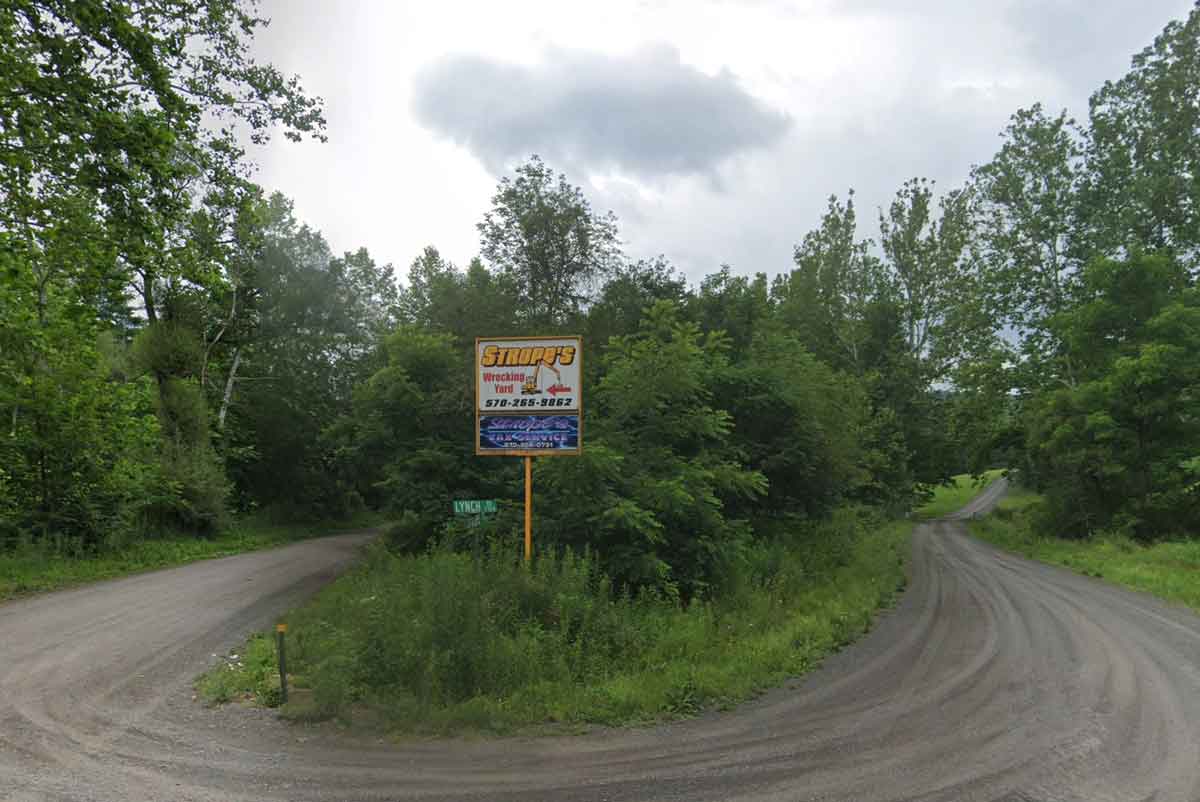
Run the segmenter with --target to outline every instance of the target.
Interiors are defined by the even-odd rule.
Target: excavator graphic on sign
[[[534,395],[542,393],[539,383],[540,370],[544,367],[553,372],[560,383],[561,381],[561,372],[549,362],[543,361],[538,363],[532,375],[524,383],[521,391],[522,395]]]

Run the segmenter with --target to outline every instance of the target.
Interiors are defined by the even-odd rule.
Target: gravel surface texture
[[[456,800],[608,800],[990,800],[1020,802],[1200,799],[1200,617],[1149,597],[1006,554],[967,537],[960,519],[987,511],[1005,488],[998,481],[957,515],[918,526],[913,541],[910,588],[867,636],[827,661],[818,671],[732,711],[652,728],[598,731],[580,736],[391,743],[280,722],[269,711],[202,707],[193,699],[192,680],[223,652],[307,596],[351,563],[367,536],[340,536],[143,575],[0,605],[0,800]]]

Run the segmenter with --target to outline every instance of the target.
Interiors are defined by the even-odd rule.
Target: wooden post
[[[525,456],[525,507],[524,530],[524,559],[527,564],[531,561],[532,551],[532,456]]]
[[[285,640],[287,628],[287,624],[283,623],[276,624],[277,648],[277,652],[281,686],[281,704],[288,704],[288,684],[286,663]]]

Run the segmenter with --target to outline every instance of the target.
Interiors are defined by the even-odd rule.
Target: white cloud
[[[617,211],[630,256],[664,253],[696,279],[726,261],[740,271],[788,269],[792,245],[815,224],[829,194],[856,187],[864,233],[873,234],[874,212],[906,177],[926,174],[947,189],[996,150],[998,133],[1013,110],[1039,101],[1084,116],[1088,91],[1123,72],[1131,55],[1147,45],[1169,19],[1187,15],[1188,0],[1017,0],[988,4],[943,0],[812,0],[806,2],[666,0],[611,0],[607,2],[417,3],[268,0],[263,9],[275,22],[260,39],[261,56],[303,76],[307,88],[328,100],[330,145],[274,143],[259,155],[261,183],[295,198],[299,216],[326,233],[335,250],[367,246],[377,258],[403,267],[429,242],[460,263],[477,252],[476,223],[486,209],[503,163],[536,150],[592,195],[594,207]],[[695,114],[709,95],[740,103],[747,128],[714,133],[682,155],[669,152],[642,119],[626,120],[636,137],[616,144],[589,136],[608,109],[635,116],[640,105],[601,93],[623,67],[651,74],[658,58],[658,76],[673,76],[694,95],[679,120]],[[421,78],[442,70],[442,96],[464,104],[468,87],[455,87],[454,64],[484,65],[493,83],[508,64],[524,90],[489,99],[498,111],[482,122],[469,107],[445,106],[421,123],[414,113]],[[590,92],[571,89],[591,76]],[[777,112],[792,121],[784,133]],[[653,105],[671,103],[660,93]],[[500,131],[484,129],[498,119]]]

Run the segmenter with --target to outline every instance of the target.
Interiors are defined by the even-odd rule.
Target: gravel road
[[[987,510],[1005,487],[999,482],[953,517],[920,525],[914,535],[910,589],[870,634],[805,678],[730,712],[637,731],[606,730],[583,736],[390,744],[341,736],[334,729],[283,725],[267,711],[203,708],[192,699],[191,681],[220,653],[319,587],[352,560],[364,536],[327,538],[0,605],[0,800],[452,800],[788,800],[1003,800],[1007,802],[1200,799],[1200,617],[1145,596],[1005,554],[966,537],[961,519]]]

